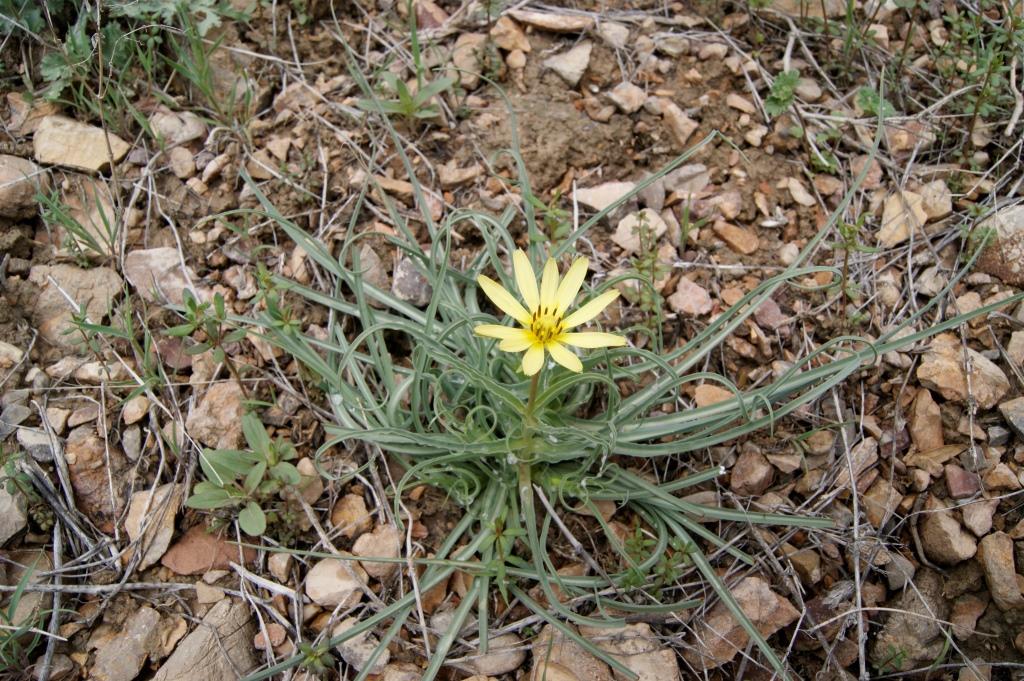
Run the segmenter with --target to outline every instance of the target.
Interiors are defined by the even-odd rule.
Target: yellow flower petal
[[[513,268],[518,288],[529,311],[533,313],[539,306],[539,295],[536,276],[527,255],[524,251],[517,249],[513,255]]]
[[[539,343],[532,344],[524,355],[522,363],[522,370],[528,376],[532,376],[538,372],[542,368],[544,361],[544,346]]]
[[[541,308],[552,308],[555,303],[555,299],[558,288],[558,274],[557,265],[553,259],[548,259],[544,267],[540,290],[540,304]]]
[[[481,324],[474,327],[474,333],[478,335],[491,338],[506,339],[520,336],[524,331],[523,329],[493,324]]]
[[[558,314],[563,314],[574,301],[581,287],[587,272],[588,266],[588,262],[587,258],[580,257],[574,261],[557,288],[555,299]]]
[[[562,366],[574,372],[581,372],[583,368],[582,362],[575,354],[560,343],[556,342],[550,342],[545,347],[555,361]]]
[[[507,352],[520,352],[527,349],[536,342],[535,336],[527,330],[521,329],[513,329],[518,333],[515,335],[510,335],[503,339],[499,344],[499,350]]]
[[[579,332],[562,334],[560,341],[566,344],[582,348],[620,347],[626,345],[626,339],[622,336],[616,334],[601,332]]]
[[[619,291],[613,289],[601,294],[578,309],[564,319],[563,326],[566,329],[572,328],[579,325],[587,322],[599,315],[605,308],[619,296]]]
[[[478,283],[492,303],[503,312],[511,316],[521,324],[525,326],[530,323],[530,314],[505,288],[495,281],[481,274],[477,279]]]

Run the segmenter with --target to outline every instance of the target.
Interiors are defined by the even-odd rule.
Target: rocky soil
[[[0,676],[63,679],[235,679],[294,654],[301,643],[347,631],[411,586],[408,564],[372,562],[367,557],[422,558],[441,543],[461,511],[436,488],[407,491],[405,535],[391,518],[387,470],[321,482],[310,459],[324,440],[324,407],[303,390],[295,362],[253,333],[226,346],[226,362],[164,332],[182,320],[170,307],[220,294],[234,315],[263,306],[258,279],[269,272],[315,286],[319,275],[308,254],[247,210],[258,206],[246,174],[280,211],[335,249],[348,231],[389,233],[388,201],[410,215],[420,207],[391,140],[358,106],[362,96],[340,44],[359,48],[358,68],[413,81],[404,3],[309,3],[301,24],[288,3],[250,3],[248,20],[224,26],[212,63],[220,91],[247,90],[249,106],[226,127],[184,89],[135,102],[146,124],[115,132],[67,105],[33,97],[14,77],[4,80],[5,154],[0,155],[0,434],[4,439],[0,493],[0,625],[40,627],[45,637],[19,636],[20,664]],[[917,321],[918,330],[1015,296],[1024,288],[1024,208],[1017,202],[1021,129],[1016,118],[949,121],[929,83],[952,25],[940,8],[854,2],[858,25],[871,26],[852,74],[838,64],[844,17],[843,2],[729,2],[517,4],[488,15],[481,3],[416,1],[424,67],[456,79],[425,123],[394,122],[436,219],[465,207],[496,214],[523,203],[510,148],[515,136],[534,191],[564,220],[602,210],[688,149],[693,154],[606,219],[582,244],[599,279],[654,267],[655,306],[628,280],[611,318],[623,328],[661,315],[665,347],[678,347],[760,283],[787,267],[835,212],[860,229],[850,246],[834,224],[812,262],[841,269],[847,281],[834,287],[832,272],[811,272],[766,303],[725,341],[712,366],[744,390],[787,372],[798,358],[847,333],[876,339],[939,296],[940,304]],[[1024,372],[1024,305],[1014,303],[882,356],[843,385],[763,433],[702,452],[694,465],[723,465],[728,473],[697,493],[726,507],[829,515],[837,529],[719,528],[759,558],[757,566],[724,574],[744,612],[799,678],[1017,679],[1024,664]],[[667,589],[707,599],[701,607],[580,633],[645,679],[769,679],[770,669],[725,605],[687,579]],[[295,443],[305,509],[280,534],[254,544],[236,528],[186,506],[202,448],[243,448],[242,413],[253,400],[269,433]],[[553,627],[531,622],[513,606],[481,656],[474,629],[460,633],[444,677],[608,681],[619,676]],[[443,634],[466,585],[457,577],[422,595],[421,614],[372,665],[370,673],[387,681],[414,681],[428,664],[423,641]],[[366,281],[422,308],[433,293],[411,260],[370,238],[360,252]],[[874,153],[877,119],[857,91],[894,62],[906,71]],[[328,678],[353,677],[369,665],[380,631],[370,630],[331,650]],[[772,80],[791,68],[802,74],[785,112],[769,114]],[[680,404],[704,407],[733,395],[715,384],[683,385]],[[337,472],[359,469],[368,453],[340,448],[329,457]],[[556,546],[552,560],[569,573],[590,569]],[[304,330],[324,330],[324,310],[299,310]],[[83,333],[83,323],[134,331],[124,336]],[[365,188],[369,209],[351,226],[354,198]],[[456,250],[473,253],[483,242],[467,228]],[[605,520],[628,536],[634,519],[612,513]],[[273,551],[281,545],[336,556],[312,558]],[[63,215],[40,200],[42,194],[58,197]],[[992,8],[993,23],[1013,10]]]

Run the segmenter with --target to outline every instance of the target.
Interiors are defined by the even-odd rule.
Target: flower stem
[[[518,462],[518,490],[522,514],[527,526],[527,531],[531,538],[536,534],[535,523],[534,495],[532,487],[532,464],[534,441],[534,433],[537,424],[534,415],[535,402],[542,370],[534,374],[531,381],[527,403],[524,411],[523,450]],[[535,541],[530,543],[535,546]]]

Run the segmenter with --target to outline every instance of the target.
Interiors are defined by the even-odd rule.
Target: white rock
[[[641,244],[638,230],[641,224],[645,224],[648,228],[652,229],[655,241],[667,232],[667,225],[657,212],[649,208],[645,208],[638,212],[628,215],[619,222],[616,229],[611,238],[613,242],[620,246],[628,253],[640,252]]]
[[[27,523],[26,501],[19,489],[15,488],[13,493],[9,492],[6,484],[0,484],[0,548],[12,537],[26,527]]]
[[[258,664],[253,654],[252,644],[254,632],[248,604],[226,597],[214,604],[201,623],[177,645],[173,653],[153,677],[151,681],[191,681],[199,677],[206,681],[234,681],[252,671]]]
[[[602,21],[598,26],[596,30],[597,34],[611,47],[617,49],[622,49],[626,47],[630,35],[630,31],[628,27],[622,24],[614,22]]]
[[[877,233],[877,240],[880,245],[886,248],[891,248],[909,239],[911,234],[919,230],[925,223],[928,217],[924,209],[921,195],[910,191],[894,193],[887,198],[883,208],[882,223]]]
[[[667,300],[669,307],[677,313],[689,316],[699,316],[709,313],[713,308],[713,304],[709,294],[704,288],[683,276],[679,281],[676,290]]]
[[[478,33],[461,33],[457,39],[452,51],[451,57],[453,65],[459,70],[452,75],[465,90],[473,90],[479,85],[481,68],[479,57],[489,37]]]
[[[788,180],[788,189],[794,201],[802,206],[811,207],[817,205],[817,200],[798,179],[791,177]]]
[[[321,560],[310,569],[306,577],[305,593],[317,604],[327,608],[333,608],[340,605],[345,608],[353,606],[363,598],[363,590],[368,576],[356,561],[331,558]]]
[[[123,270],[126,277],[144,299],[150,302],[161,302],[165,300],[176,305],[182,305],[184,289],[191,287],[197,278],[192,268],[182,267],[182,259],[177,249],[169,247],[160,247],[151,249],[131,251],[125,257]]]
[[[361,558],[398,558],[400,554],[402,536],[396,527],[389,525],[379,525],[372,532],[361,535],[353,544],[352,553]],[[368,575],[379,579],[384,578],[393,573],[399,565],[393,562],[376,562],[372,560],[361,560],[360,564]]]
[[[638,676],[640,681],[679,681],[680,673],[675,653],[671,648],[661,643],[647,623],[626,625],[620,628],[604,628],[580,627],[580,632],[584,638],[590,639],[601,649],[623,664]]]
[[[188,148],[179,146],[171,149],[168,153],[168,163],[173,174],[180,179],[185,180],[192,178],[197,171],[193,153]]]
[[[233,380],[211,385],[200,401],[198,406],[186,417],[186,430],[190,436],[209,447],[217,449],[235,449],[240,446],[242,439],[241,419],[244,412],[242,403],[244,397],[239,386]]]
[[[544,66],[556,72],[569,86],[576,87],[589,65],[593,44],[589,41],[584,41],[567,51],[554,55],[543,62]]]
[[[757,113],[757,109],[755,105],[747,99],[735,93],[731,93],[726,96],[726,105],[747,114],[753,115]]]
[[[517,9],[509,12],[512,17],[518,21],[544,30],[560,33],[571,33],[580,32],[592,27],[594,22],[592,18],[586,15],[564,14]]]
[[[49,187],[49,176],[31,161],[16,156],[4,154],[0,156],[0,217],[15,218],[27,218],[37,214],[38,208],[35,198],[37,191],[47,192]]]
[[[335,648],[344,661],[356,671],[362,672],[366,669],[373,654],[381,646],[379,641],[370,631],[365,631],[338,644]],[[390,651],[385,647],[370,668],[369,674],[381,674],[390,659]],[[337,637],[349,631],[361,622],[356,618],[348,618],[336,625],[332,631],[332,638]]]
[[[207,131],[206,124],[196,115],[190,112],[175,113],[165,107],[161,107],[149,116],[149,122],[151,129],[166,146],[176,146],[205,137]]]
[[[581,204],[597,211],[601,211],[635,190],[636,185],[631,182],[609,182],[589,188],[577,189],[574,195],[576,201]]]
[[[291,568],[294,561],[291,554],[282,552],[276,552],[271,554],[268,560],[268,568],[275,579],[285,584],[290,579],[291,573]]]
[[[942,334],[933,339],[928,351],[922,356],[916,375],[923,386],[937,391],[946,399],[966,404],[969,394],[964,352],[956,337],[949,334]],[[995,406],[1010,389],[1010,383],[1001,369],[991,361],[973,349],[966,349],[971,365],[970,392],[982,409],[989,409]]]
[[[943,180],[936,180],[921,187],[920,192],[922,200],[922,209],[929,220],[941,219],[952,213],[952,197],[951,192]]]
[[[100,128],[81,123],[67,117],[54,115],[45,117],[40,121],[33,138],[34,156],[37,162],[62,166],[85,171],[96,172],[109,167],[111,160],[115,163],[121,160],[131,148],[127,142],[113,134],[104,135],[104,131]]]
[[[124,528],[132,542],[137,542],[143,553],[137,569],[144,570],[158,561],[167,550],[174,533],[175,519],[181,500],[181,488],[172,482],[158,487],[153,491],[145,490],[134,493],[131,498]]]
[[[662,108],[663,121],[677,144],[677,146],[681,148],[685,146],[692,135],[699,127],[698,123],[690,118],[679,106],[672,102],[667,102]]]
[[[822,94],[822,90],[814,79],[803,77],[798,80],[795,90],[796,95],[806,102],[815,102],[821,98]]]
[[[639,110],[643,105],[646,98],[646,94],[643,89],[629,82],[623,82],[616,86],[608,93],[608,97],[622,113],[631,114]]]
[[[29,271],[29,281],[40,287],[40,294],[36,299],[33,311],[33,323],[45,340],[56,346],[69,347],[79,342],[74,336],[65,332],[73,328],[72,321],[73,308],[68,303],[65,293],[75,302],[76,307],[84,305],[91,322],[98,323],[102,321],[116,296],[122,291],[123,281],[115,271],[107,267],[97,267],[86,269],[66,264],[52,265],[35,265]]]
[[[470,665],[478,674],[492,677],[517,670],[526,660],[526,651],[520,638],[514,632],[488,639],[488,652],[481,656],[476,656],[471,660]]]

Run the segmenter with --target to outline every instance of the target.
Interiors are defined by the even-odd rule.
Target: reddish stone
[[[208,529],[205,525],[200,524],[192,527],[164,555],[161,560],[161,564],[180,575],[192,575],[204,573],[213,569],[230,569],[230,562],[253,563],[257,557],[255,550],[247,547],[243,548],[230,542],[224,531],[219,532]]]

